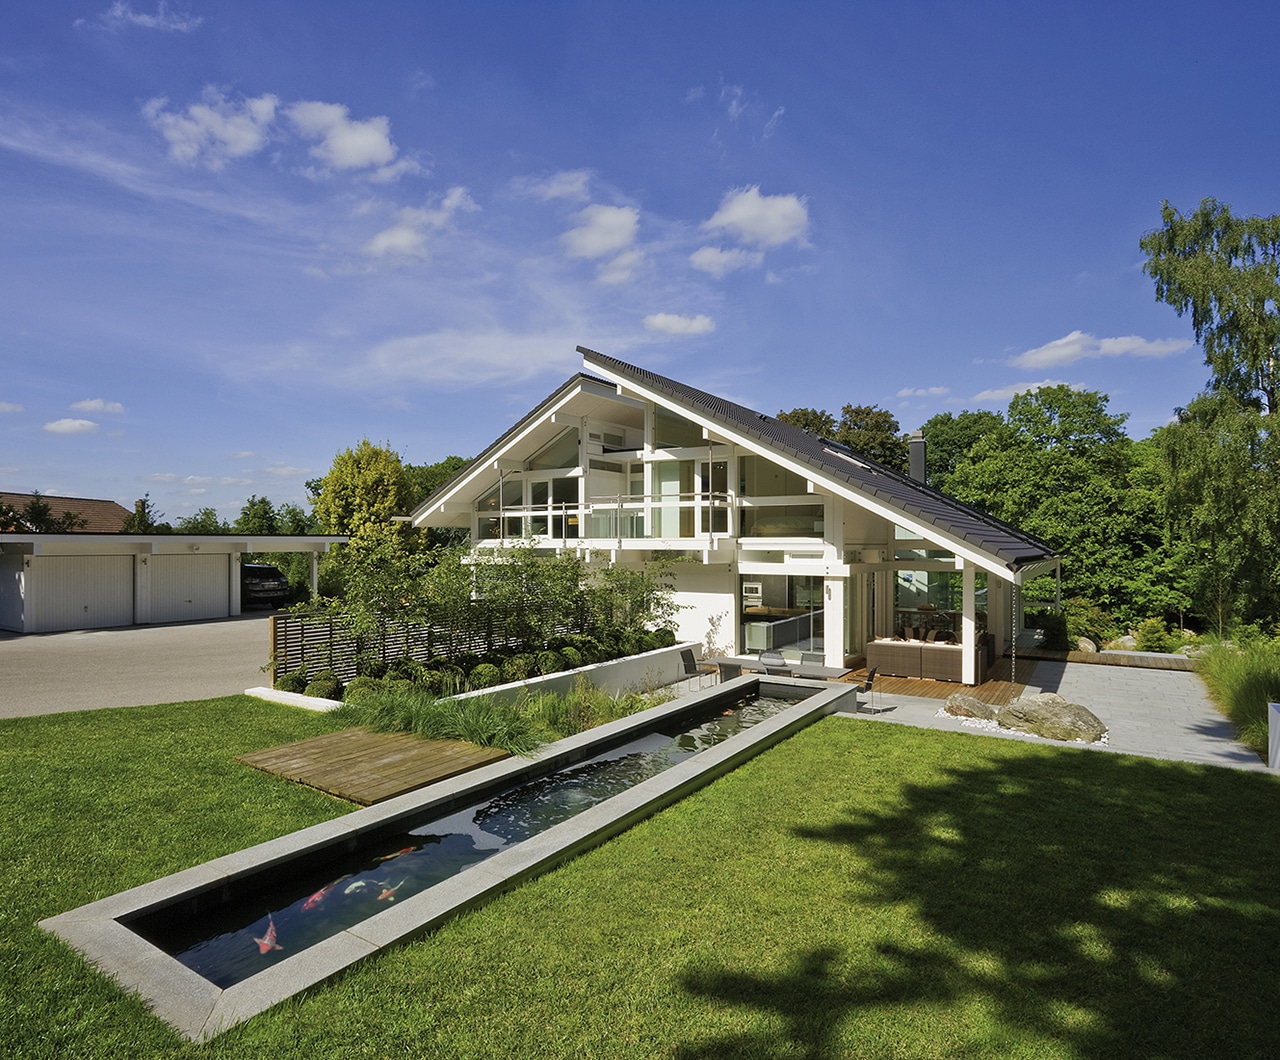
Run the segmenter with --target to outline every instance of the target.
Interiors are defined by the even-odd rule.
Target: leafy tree
[[[1181,316],[1190,310],[1196,338],[1202,345],[1212,373],[1210,389],[1229,391],[1242,404],[1257,403],[1265,415],[1277,412],[1278,362],[1280,351],[1280,214],[1267,217],[1234,217],[1227,205],[1206,197],[1194,213],[1185,217],[1165,200],[1161,211],[1163,226],[1145,235],[1139,243],[1148,256],[1143,270],[1155,280],[1157,299],[1173,306]]]
[[[833,438],[836,430],[836,420],[828,411],[799,407],[789,411],[780,411],[776,417],[779,421],[799,427],[818,437]]]
[[[839,420],[825,410],[802,408],[779,412],[777,419],[801,428],[817,436],[827,438],[896,470],[906,470],[909,452],[908,441],[895,417],[888,411],[875,406],[846,404],[843,408]]]
[[[1003,425],[1003,417],[999,413],[982,410],[976,411],[965,410],[955,415],[949,412],[935,415],[924,423],[922,430],[927,446],[926,471],[926,483],[932,487],[950,493],[949,478],[976,443]]]
[[[312,498],[314,513],[325,533],[349,534],[353,540],[369,536],[409,536],[409,532],[391,520],[393,516],[407,514],[410,496],[409,481],[399,454],[387,446],[376,446],[365,437],[354,450],[348,448],[338,453],[330,470],[321,480],[307,483],[318,488]]]
[[[220,518],[216,510],[211,507],[201,507],[190,515],[180,518],[174,525],[175,532],[182,534],[214,535],[231,533],[231,527],[226,521]]]
[[[51,506],[36,490],[20,509],[0,501],[0,531],[38,533],[72,533],[87,525],[87,519],[72,510],[66,510],[54,517]]]
[[[451,455],[436,463],[420,465],[407,464],[404,469],[407,485],[407,510],[412,510],[471,462],[471,458],[467,458]]]
[[[163,513],[157,512],[148,493],[136,501],[134,511],[127,517],[122,527],[122,533],[138,534],[171,533],[173,528],[167,523],[160,521],[164,518]]]
[[[1223,391],[1201,395],[1179,412],[1178,422],[1156,432],[1167,474],[1167,510],[1171,539],[1188,580],[1195,607],[1221,635],[1241,623],[1273,624],[1280,610],[1280,438],[1267,429],[1266,417],[1254,403],[1243,403],[1236,394]]]
[[[977,441],[948,479],[954,495],[1043,540],[1063,554],[1063,587],[1065,596],[1078,597],[1126,619],[1145,616],[1146,602],[1135,597],[1132,575],[1135,557],[1148,555],[1161,544],[1161,517],[1149,494],[1130,488],[1135,461],[1131,440],[1122,432],[1125,416],[1107,413],[1107,395],[1058,385],[1018,395],[1011,401],[1003,424]]]
[[[255,494],[250,496],[243,506],[233,525],[234,532],[249,535],[273,535],[281,532],[276,511],[270,500],[265,497],[259,497]]]

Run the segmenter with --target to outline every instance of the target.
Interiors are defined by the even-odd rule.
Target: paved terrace
[[[1033,662],[1019,660],[1017,675],[1027,694],[1053,691],[1092,710],[1109,728],[1108,744],[1067,744],[1101,751],[1267,772],[1266,765],[1257,754],[1237,741],[1234,725],[1212,705],[1202,681],[1193,672],[1145,668],[1140,659],[1128,660],[1125,665],[1102,665],[1096,662],[1038,659]],[[876,706],[889,709],[877,715],[859,714],[858,719],[1048,743],[1059,743],[1026,735],[967,726],[958,718],[937,715],[945,696],[954,689],[939,682],[932,698],[920,694],[924,682],[911,682],[913,696],[896,690],[902,686],[894,678],[875,684],[891,689],[876,695]]]

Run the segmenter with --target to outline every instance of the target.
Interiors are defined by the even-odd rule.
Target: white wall
[[[675,601],[682,606],[676,617],[676,633],[679,641],[693,641],[705,645],[714,621],[719,616],[718,647],[736,652],[738,608],[736,593],[737,576],[728,564],[706,567],[700,565],[679,563],[675,567]]]

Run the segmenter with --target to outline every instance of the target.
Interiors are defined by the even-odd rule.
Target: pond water
[[[588,759],[535,780],[523,782],[463,810],[410,825],[359,850],[284,876],[278,871],[263,875],[260,887],[248,881],[238,896],[218,907],[189,916],[173,909],[149,914],[129,924],[130,928],[217,986],[226,988],[490,857],[656,775],[805,698],[805,692],[789,699],[773,696],[718,703],[711,712],[668,719],[657,728]]]

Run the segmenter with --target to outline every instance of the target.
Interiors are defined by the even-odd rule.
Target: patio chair
[[[718,665],[719,673],[719,679],[721,683],[741,676],[743,668],[742,665],[733,663],[722,663]]]
[[[683,671],[685,678],[698,678],[698,688],[702,687],[701,681],[703,677],[717,675],[719,671],[715,665],[697,662],[692,649],[683,649],[680,654],[683,666]]]
[[[878,668],[872,667],[867,673],[865,681],[860,685],[855,686],[855,713],[863,710],[864,703],[857,698],[865,694],[868,698],[865,704],[868,713],[875,714],[890,708],[878,707],[874,698],[873,683]]]
[[[764,668],[767,675],[784,676],[792,676],[792,669],[780,652],[767,650],[761,650],[759,654],[759,662]]]

